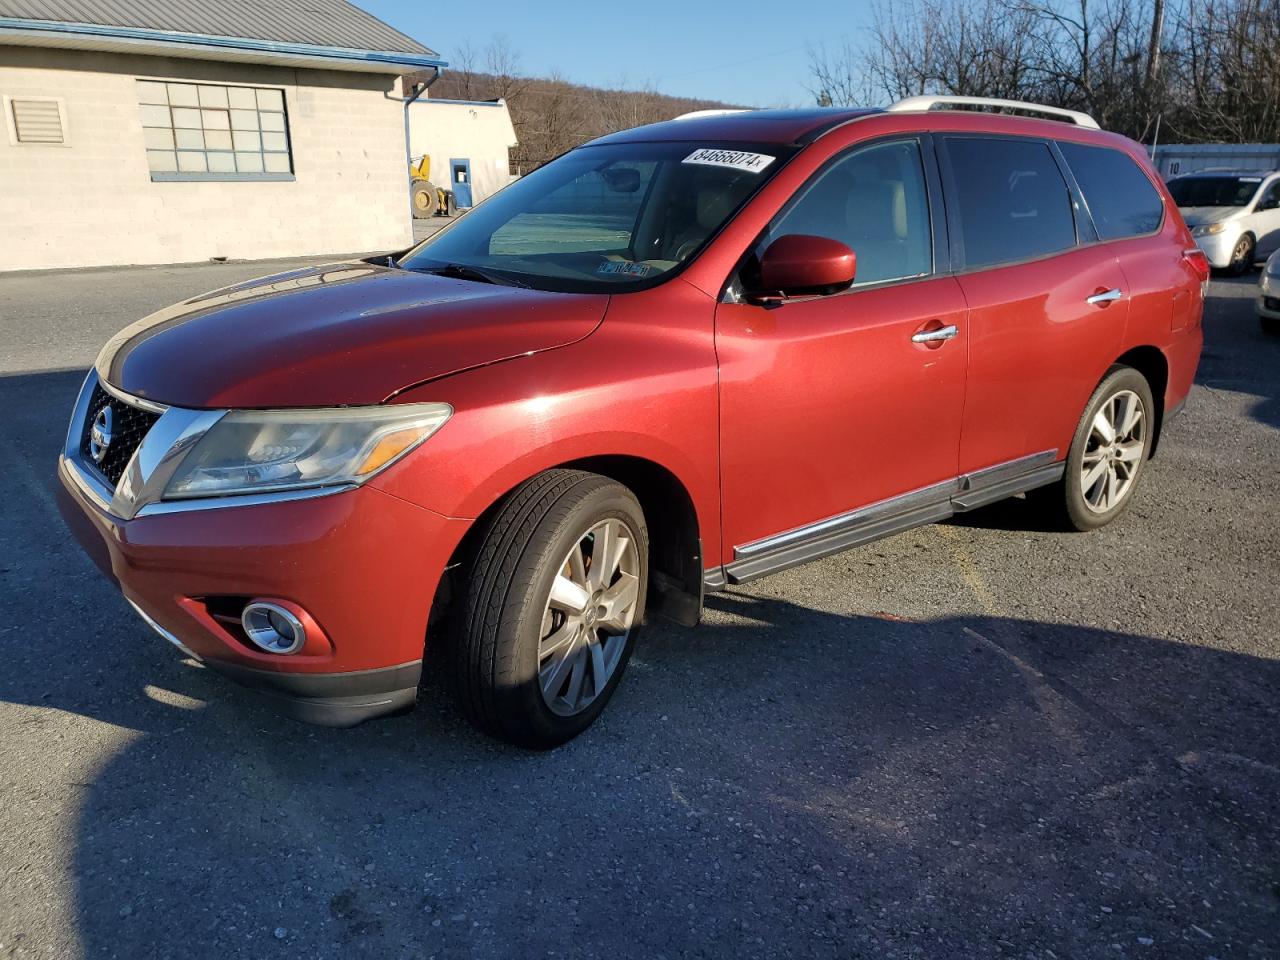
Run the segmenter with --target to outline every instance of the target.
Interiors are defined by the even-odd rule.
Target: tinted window
[[[1158,193],[1147,177],[1129,156],[1113,149],[1068,143],[1058,143],[1083,193],[1100,239],[1108,240],[1147,234],[1157,230],[1162,218],[1162,204]]]
[[[792,234],[816,235],[836,239],[850,247],[856,254],[856,283],[865,283],[918,276],[932,272],[932,246],[927,194],[919,146],[915,140],[884,143],[861,149],[835,161],[802,191],[796,203],[771,227],[761,248],[776,237]]]
[[[945,142],[953,173],[965,264],[971,268],[1038,257],[1075,246],[1076,238],[1069,191],[1049,147],[1043,142],[1001,139],[947,138]]]
[[[1248,204],[1259,188],[1262,177],[1207,176],[1189,176],[1176,179],[1167,184],[1171,194],[1178,207],[1223,206],[1243,207]]]

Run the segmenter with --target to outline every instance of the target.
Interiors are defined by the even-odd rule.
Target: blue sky
[[[519,56],[523,73],[542,76],[557,69],[570,81],[605,86],[639,86],[650,82],[661,92],[753,105],[806,105],[813,101],[804,85],[808,77],[808,49],[818,45],[839,46],[846,37],[857,41],[869,18],[867,0],[805,0],[792,4],[747,0],[728,2],[697,0],[650,0],[644,3],[611,4],[541,0],[495,0],[473,4],[442,4],[381,0],[353,0],[357,5],[451,59],[466,39],[478,48],[502,34]]]

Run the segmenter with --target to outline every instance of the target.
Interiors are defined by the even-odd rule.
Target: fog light
[[[292,612],[275,603],[257,601],[246,605],[241,616],[241,623],[250,641],[265,652],[284,655],[293,654],[302,648],[306,638],[304,625]]]

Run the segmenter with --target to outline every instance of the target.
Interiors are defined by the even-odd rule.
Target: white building
[[[1213,170],[1247,172],[1269,172],[1280,168],[1280,144],[1168,144],[1156,146],[1153,161],[1157,170],[1166,180],[1179,175]]]
[[[467,101],[436,99],[419,99],[409,107],[409,141],[411,156],[430,156],[431,181],[436,186],[453,191],[458,208],[470,207],[508,184],[511,180],[509,150],[518,143],[506,101]]]
[[[200,4],[147,0],[0,0],[0,103],[5,131],[0,133],[0,270],[201,261],[210,258],[259,258],[399,249],[411,244],[404,91],[445,66],[437,54],[343,0],[204,0]]]

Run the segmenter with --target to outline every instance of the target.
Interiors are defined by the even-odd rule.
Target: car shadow
[[[308,727],[277,717],[265,703],[187,659],[150,633],[74,546],[47,498],[60,437],[47,412],[69,410],[82,370],[0,379],[3,439],[17,453],[0,466],[5,500],[27,506],[0,517],[5,605],[13,628],[0,633],[0,703],[19,707],[5,766],[13,797],[46,796],[36,807],[73,813],[60,847],[9,867],[34,872],[36,858],[61,858],[72,893],[75,950],[88,957],[244,957],[997,956],[1002,954],[1101,957],[1158,935],[1163,956],[1203,956],[1205,945],[1261,957],[1280,917],[1280,824],[1272,814],[1280,786],[1280,663],[1167,638],[1002,617],[954,616],[920,620],[817,609],[744,589],[708,597],[707,622],[696,631],[651,624],[612,705],[588,733],[555,752],[531,754],[484,739],[459,719],[439,672],[430,673],[418,710],[347,731]],[[62,775],[52,758],[96,752],[87,774]]]

